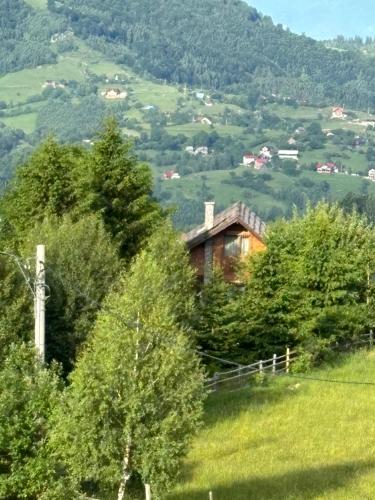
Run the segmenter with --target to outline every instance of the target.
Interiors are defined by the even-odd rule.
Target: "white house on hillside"
[[[272,153],[270,148],[266,146],[265,146],[263,147],[262,147],[259,153],[259,157],[262,158],[269,160],[273,159],[272,158]]]
[[[299,150],[279,150],[278,153],[278,158],[282,160],[289,159],[298,161]]]
[[[115,99],[125,99],[127,96],[128,95],[126,91],[118,89],[119,88],[112,88],[110,89],[106,89],[105,91],[101,92],[101,95],[106,99],[110,99],[108,100]]]
[[[339,172],[339,170],[337,166],[334,162],[326,162],[324,163],[321,162],[317,163],[316,168],[317,173],[322,174],[327,174],[329,175],[334,174]]]

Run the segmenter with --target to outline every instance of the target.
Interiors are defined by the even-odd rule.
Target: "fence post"
[[[259,362],[259,372],[262,373],[263,373],[263,362],[261,359]]]
[[[277,356],[275,353],[273,356],[273,359],[272,372],[274,376],[276,373],[276,362]]]
[[[214,392],[218,390],[219,388],[219,379],[220,377],[216,371],[213,376],[214,382],[213,388]]]
[[[370,349],[372,349],[373,348],[374,336],[372,328],[370,331],[369,344]]]
[[[290,349],[291,348],[287,347],[286,352],[286,373],[289,373],[290,361]]]

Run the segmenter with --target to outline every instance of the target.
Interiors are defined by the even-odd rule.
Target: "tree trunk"
[[[125,492],[127,483],[130,478],[131,474],[130,467],[131,441],[131,439],[129,439],[126,448],[123,459],[122,466],[122,477],[118,492],[118,500],[123,500],[125,496]]]
[[[145,487],[145,500],[151,500],[151,488],[150,484],[147,484],[146,482]]]

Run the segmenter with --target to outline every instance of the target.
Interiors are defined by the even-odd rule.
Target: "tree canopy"
[[[52,455],[47,448],[47,442],[51,423],[50,416],[60,396],[60,392],[62,388],[58,373],[54,368],[47,368],[41,365],[33,347],[26,344],[13,344],[0,368],[0,498],[22,498],[28,500],[34,500],[38,499],[49,500],[61,498],[76,497],[68,479],[58,475]]]
[[[115,120],[108,118],[91,152],[74,145],[60,145],[54,138],[49,138],[37,148],[24,164],[18,168],[15,179],[0,202],[1,223],[16,239],[27,232],[36,223],[42,222],[45,217],[70,214],[75,218],[96,213],[102,220],[106,229],[119,249],[121,256],[130,259],[137,252],[145,238],[151,234],[163,215],[159,205],[152,197],[153,182],[150,168],[145,164],[139,163],[131,150],[131,144],[125,140]]]
[[[245,291],[236,307],[241,323],[238,327],[243,333],[247,332],[247,348],[258,353],[278,352],[287,345],[301,345],[313,352],[319,352],[321,346],[355,337],[364,332],[370,327],[373,310],[374,291],[373,276],[375,265],[373,249],[375,242],[373,229],[356,213],[347,215],[337,207],[322,203],[315,208],[310,208],[304,217],[295,215],[291,222],[281,221],[273,226],[266,239],[267,250],[251,259],[247,268],[248,278]]]

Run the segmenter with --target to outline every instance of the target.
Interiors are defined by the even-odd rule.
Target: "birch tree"
[[[56,428],[50,444],[58,449],[70,475],[82,483],[96,484],[101,495],[113,495],[116,489],[118,500],[128,497],[129,480],[139,477],[144,484],[151,484],[154,498],[159,498],[168,488],[178,472],[180,461],[186,450],[189,441],[199,424],[202,410],[203,378],[199,363],[189,341],[185,324],[193,303],[191,297],[192,275],[182,242],[176,238],[171,229],[165,228],[155,235],[148,246],[136,259],[127,274],[122,277],[118,289],[110,294],[98,319],[91,339],[71,375],[71,382],[56,417]]]

